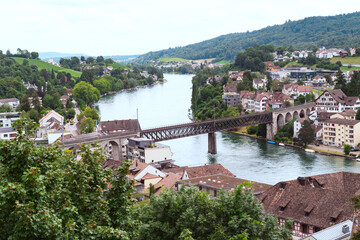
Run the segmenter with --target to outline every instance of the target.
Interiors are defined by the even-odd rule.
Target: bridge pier
[[[215,154],[217,154],[216,136],[215,132],[210,132],[212,133],[208,133],[208,153]]]
[[[271,123],[267,124],[266,125],[266,138],[269,139],[273,139],[274,136],[273,131],[273,124]]]

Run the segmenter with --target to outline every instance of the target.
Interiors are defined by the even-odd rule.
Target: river
[[[271,184],[281,181],[295,179],[300,176],[308,176],[343,171],[360,172],[360,163],[353,160],[340,157],[319,155],[288,147],[283,147],[267,144],[266,141],[253,139],[243,136],[220,132],[216,133],[218,154],[214,155],[207,153],[207,134],[161,142],[171,147],[175,164],[182,166],[193,166],[216,163],[220,163],[239,178]],[[187,115],[191,100],[191,83],[192,75],[165,74],[166,82],[154,86],[136,89],[102,97],[97,105],[100,112],[101,120],[129,119],[138,117],[142,129],[185,123],[189,122]]]

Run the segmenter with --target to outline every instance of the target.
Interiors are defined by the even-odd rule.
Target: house
[[[354,212],[353,203],[350,199],[355,195],[357,195],[360,188],[360,173],[338,172],[334,173],[305,177],[299,177],[295,180],[286,181],[280,182],[271,187],[263,193],[256,197],[262,202],[265,212],[270,213],[277,217],[279,225],[285,224],[285,219],[293,219],[293,224],[292,230],[295,237],[305,237],[322,230],[348,220],[353,220],[357,221],[358,215]]]
[[[4,104],[8,104],[9,105],[15,110],[17,107],[18,105],[19,107],[20,103],[19,99],[15,98],[9,98],[7,99],[0,99],[0,106]]]
[[[208,165],[205,165],[193,167],[177,167],[165,169],[161,170],[166,173],[170,173],[171,172],[175,174],[180,175],[182,180],[190,179],[200,177],[218,174],[221,174],[230,176],[235,177],[235,175],[231,173],[228,169],[224,168],[221,164],[212,164]]]
[[[282,93],[289,96],[294,96],[295,100],[298,96],[302,95],[305,96],[312,93],[312,87],[310,86],[304,86],[296,84],[286,84],[283,86]]]
[[[155,195],[159,195],[161,191],[163,188],[167,188],[176,190],[177,188],[177,183],[181,178],[181,176],[170,172],[157,183],[154,185],[155,191]]]
[[[268,101],[269,101],[271,97],[271,93],[265,92],[263,93],[257,94],[254,102],[255,112],[264,112],[269,106]]]
[[[326,78],[324,76],[320,76],[318,75],[311,80],[311,85],[314,87],[318,87],[325,86],[327,83]]]
[[[264,62],[266,67],[266,71],[270,72],[274,71],[275,66],[274,62],[269,61],[265,61],[267,62]]]
[[[229,106],[230,106],[234,107],[239,105],[241,102],[241,97],[239,93],[233,92],[225,92],[222,96],[223,102]]]
[[[20,114],[17,112],[12,112],[8,113],[0,113],[0,128],[5,128],[12,127],[13,123],[17,120],[20,119]]]
[[[326,90],[315,100],[316,106],[316,110],[325,110],[328,112],[332,112],[334,113],[339,112],[343,112],[344,110],[351,109],[355,111],[359,110],[360,104],[360,99],[357,97],[349,97],[345,95],[341,89],[335,89],[333,90]]]
[[[253,88],[256,89],[260,89],[260,88],[264,89],[265,87],[265,81],[263,79],[259,78],[254,78],[253,81]]]
[[[128,157],[139,161],[145,163],[150,164],[163,165],[173,161],[172,158],[173,154],[169,146],[157,143],[150,139],[142,138],[128,138]]]
[[[293,137],[298,138],[299,136],[299,132],[302,127],[304,121],[306,120],[310,122],[310,119],[308,118],[298,118],[300,119],[296,119],[294,122],[293,129]]]
[[[241,81],[233,81],[235,82],[227,83],[228,84],[224,85],[223,90],[225,92],[237,92],[237,84]]]
[[[269,102],[269,106],[273,109],[285,108],[286,106],[286,102],[289,102],[290,105],[294,105],[294,100],[290,97],[288,95],[284,94],[281,92],[274,92]]]
[[[101,121],[98,126],[98,131],[105,134],[119,133],[129,133],[131,132],[138,133],[142,130],[141,129],[139,122],[137,119],[130,119],[126,120],[121,120],[105,121]]]
[[[198,187],[200,191],[207,192],[212,196],[215,197],[217,196],[217,192],[221,189],[228,191],[233,190],[239,185],[245,183],[251,183],[251,185],[245,187],[250,189],[255,195],[259,194],[263,192],[267,189],[271,187],[271,185],[260,183],[238,178],[231,176],[223,174],[216,174],[194,178],[189,179],[185,180],[178,180],[177,190],[179,190],[182,185],[189,186],[194,186]]]
[[[348,144],[354,147],[360,143],[360,120],[352,120],[340,118],[331,118],[324,121],[323,126],[323,144],[326,145],[340,147],[344,145],[344,144]]]
[[[72,134],[68,131],[64,131],[63,126],[64,128],[64,117],[58,113],[53,110],[50,110],[44,117],[39,120],[39,129],[36,134],[36,141],[47,141],[48,144],[51,144],[61,137],[63,135]]]
[[[346,240],[350,239],[353,227],[353,223],[351,220],[347,220],[343,222],[327,228],[303,238],[300,240],[327,240],[331,239],[342,240]]]
[[[351,110],[346,110],[343,112],[337,113],[330,115],[330,117],[331,119],[336,118],[347,119],[352,120],[356,120],[356,113],[355,111],[350,109]]]
[[[17,132],[13,127],[1,127],[0,130],[0,139],[9,140],[14,139]]]

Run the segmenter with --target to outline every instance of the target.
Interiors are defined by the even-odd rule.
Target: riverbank
[[[317,153],[322,155],[331,156],[336,156],[351,159],[356,159],[356,154],[355,156],[345,155],[344,153],[332,150],[326,149],[322,149],[321,146],[309,145],[305,148],[297,145],[286,143],[282,143],[286,146],[303,150],[305,151],[305,149],[310,149],[316,151],[313,153]],[[254,139],[255,139],[267,141],[270,139],[268,139],[254,135],[247,134],[246,132],[236,131],[226,131],[229,133],[244,136]],[[272,140],[278,144],[281,143],[273,140]]]

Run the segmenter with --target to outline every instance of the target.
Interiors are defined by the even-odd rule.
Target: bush
[[[350,155],[349,154],[351,150],[351,146],[349,144],[345,144],[344,147],[344,152],[346,155]]]
[[[247,133],[251,135],[253,135],[257,133],[258,127],[259,126],[251,126],[247,127]]]

